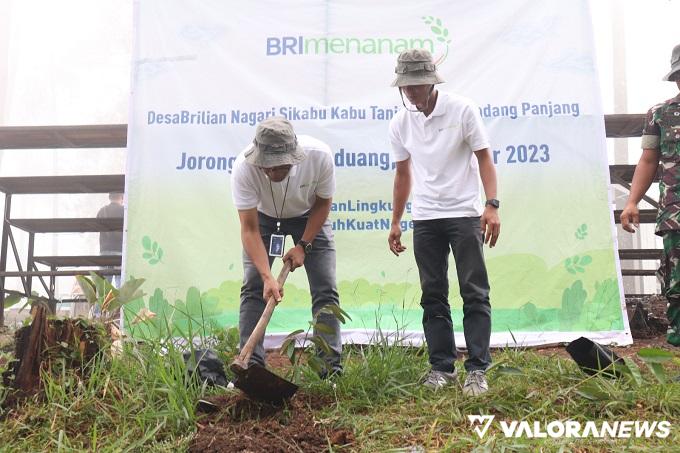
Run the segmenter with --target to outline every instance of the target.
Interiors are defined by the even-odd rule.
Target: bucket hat
[[[391,86],[396,87],[400,87],[412,85],[422,85],[437,84],[445,82],[443,78],[438,73],[431,54],[427,49],[411,49],[401,53],[398,57],[395,72],[397,75]]]
[[[298,143],[292,124],[286,119],[282,117],[269,117],[258,124],[253,144],[245,153],[245,160],[251,164],[259,167],[270,168],[283,165],[295,165],[302,161],[306,156],[304,150]]]
[[[677,81],[677,77],[672,77],[675,75],[680,75],[675,73],[680,72],[680,44],[675,46],[672,52],[671,59],[671,69],[669,73],[662,79],[665,81],[673,81],[675,78]]]

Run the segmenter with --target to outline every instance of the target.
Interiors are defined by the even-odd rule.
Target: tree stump
[[[69,368],[85,370],[85,365],[89,363],[101,349],[102,337],[97,327],[82,319],[48,319],[46,306],[36,306],[33,321],[30,325],[19,329],[16,333],[15,359],[9,369],[3,376],[4,383],[26,395],[39,390],[41,384],[40,375],[42,370],[51,370],[54,362],[58,360],[63,360],[65,366]]]

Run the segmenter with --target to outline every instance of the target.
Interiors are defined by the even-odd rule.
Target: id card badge
[[[281,234],[272,234],[270,238],[269,251],[269,256],[282,257],[284,253],[285,239],[285,235]]]

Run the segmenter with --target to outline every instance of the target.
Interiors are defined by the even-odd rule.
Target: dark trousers
[[[675,346],[680,346],[680,231],[663,231],[663,252],[659,269],[657,273],[657,277],[661,283],[662,293],[666,297],[668,302],[667,313],[669,324],[667,335],[667,342]]]
[[[341,369],[342,340],[339,320],[331,313],[319,312],[327,304],[339,305],[339,298],[336,283],[336,251],[330,222],[327,219],[322,228],[313,241],[312,251],[305,257],[304,269],[307,274],[312,300],[311,310],[318,323],[324,324],[331,329],[321,332],[315,329],[314,334],[322,337],[329,344],[331,352],[327,354],[320,350],[318,354],[333,369]],[[240,333],[240,347],[244,346],[266,307],[263,298],[263,281],[249,256],[243,251],[244,278],[241,290],[239,327]],[[292,236],[293,242],[287,237],[286,251],[301,239],[307,222],[307,216],[281,220],[281,230],[283,234]],[[276,219],[258,213],[260,232],[266,249],[268,250],[271,235],[276,232]],[[256,345],[250,362],[265,365],[265,353],[262,340]],[[280,306],[286,306],[285,296]],[[270,268],[274,258],[269,256]]]
[[[489,300],[489,284],[483,256],[483,244],[479,217],[464,217],[414,221],[414,253],[419,272],[422,292],[421,305],[423,309],[423,327],[428,348],[430,364],[434,370],[449,372],[453,371],[456,352],[449,301],[448,262],[449,250],[453,251],[463,305],[463,329],[469,356],[465,363],[466,371],[483,370],[489,367],[491,360],[489,348],[491,329],[491,308]]]

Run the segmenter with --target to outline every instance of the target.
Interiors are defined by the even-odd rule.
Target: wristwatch
[[[498,209],[500,204],[498,199],[489,199],[485,202],[485,206],[491,206],[497,209]]]
[[[312,251],[312,244],[313,243],[302,240],[301,240],[297,242],[297,245],[301,246],[306,256],[307,255]]]

